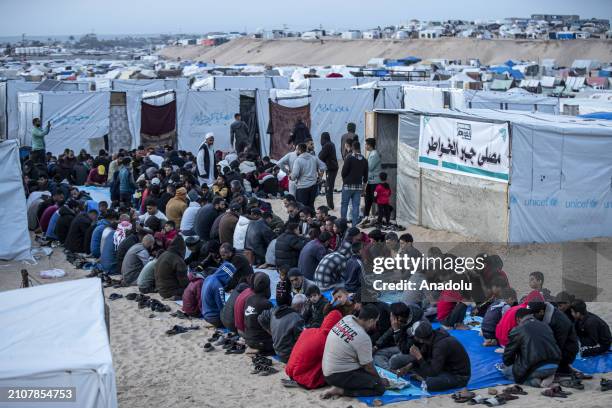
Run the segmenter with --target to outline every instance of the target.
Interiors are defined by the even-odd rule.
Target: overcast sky
[[[0,0],[0,36],[26,35],[78,35],[94,31],[98,34],[198,33],[210,31],[234,31],[279,28],[286,23],[291,29],[304,30],[322,25],[329,29],[366,28],[403,22],[413,18],[424,20],[439,19],[498,19],[512,16],[519,17],[528,16],[533,13],[560,14],[577,14],[584,18],[598,17],[612,18],[612,0],[516,0],[506,1],[476,0],[305,0],[75,0]]]

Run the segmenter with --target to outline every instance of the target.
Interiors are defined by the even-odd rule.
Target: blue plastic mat
[[[483,338],[476,331],[470,330],[463,331],[459,330],[453,330],[449,332],[460,341],[466,349],[470,357],[471,365],[471,378],[468,384],[468,389],[478,389],[513,383],[508,380],[496,369],[495,365],[501,362],[501,355],[495,352],[495,347],[482,347]],[[389,390],[381,397],[360,397],[359,400],[369,405],[373,405],[372,403],[374,399],[379,399],[385,404],[421,398],[422,394],[419,382],[412,382],[414,386],[403,390],[390,392]],[[439,392],[430,392],[429,396],[450,394],[459,389],[453,389]],[[418,393],[413,392],[415,388],[418,389]]]
[[[577,357],[572,366],[576,369],[585,373],[591,374],[612,372],[612,348],[608,353],[598,356],[585,358],[581,358]]]

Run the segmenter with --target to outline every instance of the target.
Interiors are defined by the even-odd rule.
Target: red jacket
[[[202,275],[196,274],[189,272],[188,274],[189,282],[188,286],[184,290],[182,298],[183,304],[182,309],[185,314],[200,316],[201,312],[201,306],[202,302],[201,295],[204,279]]]
[[[234,306],[234,320],[237,330],[244,332],[245,330],[245,326],[244,315],[246,303],[247,299],[253,295],[254,295],[252,288],[247,288],[237,296]]]
[[[508,344],[510,331],[516,326],[516,313],[519,309],[527,307],[528,303],[534,301],[539,301],[544,302],[543,296],[537,291],[532,291],[525,299],[523,303],[510,308],[502,317],[502,318],[497,325],[495,334],[499,344],[504,347]]]
[[[304,330],[300,335],[292,351],[288,362],[285,371],[288,376],[299,384],[308,389],[313,389],[321,387],[326,384],[322,371],[322,362],[327,336],[329,332],[337,322],[342,319],[342,315],[339,311],[334,310],[325,317],[320,328],[309,328]]]
[[[390,188],[386,188],[383,184],[378,184],[375,189],[376,199],[376,203],[379,204],[384,205],[388,205],[390,202],[391,193],[392,193]]]
[[[464,301],[460,293],[456,291],[445,290],[440,293],[439,299],[437,303],[437,320],[440,322],[448,317],[457,303]]]

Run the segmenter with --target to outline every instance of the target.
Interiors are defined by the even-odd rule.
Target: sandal
[[[258,374],[266,368],[267,366],[259,364],[257,365],[255,365],[255,366],[251,372],[251,374]]]
[[[601,378],[600,383],[601,391],[603,392],[612,390],[612,380],[609,380],[605,378]]]
[[[111,293],[108,298],[111,301],[117,300],[118,299],[123,298],[123,295],[122,295],[118,293]]]
[[[502,392],[502,393],[509,394],[524,395],[528,395],[528,393],[524,391],[522,387],[516,384],[515,385],[505,388]]]
[[[273,363],[272,360],[264,356],[260,355],[256,355],[256,356],[252,358],[252,363],[255,365],[261,365],[272,366]]]
[[[207,342],[203,347],[204,351],[206,352],[210,352],[216,349],[215,348],[210,342]]]
[[[299,386],[299,385],[296,381],[289,379],[281,379],[281,385],[282,385],[287,388],[298,388]]]
[[[502,391],[502,393],[497,395],[497,398],[505,401],[509,401],[518,399],[519,397],[515,395],[507,393],[503,393]]]
[[[184,333],[188,331],[187,329],[179,325],[174,325],[172,328],[172,329],[166,331],[165,334],[169,336],[172,336],[178,334]]]
[[[137,294],[133,292],[128,294],[124,297],[128,300],[132,301],[136,300],[137,296]]]
[[[582,372],[578,371],[574,371],[573,376],[575,379],[582,380],[588,380],[593,379],[593,376],[589,374],[586,374]]]
[[[559,385],[567,388],[571,388],[579,390],[584,390],[584,385],[581,380],[577,379],[567,379],[559,381]]]
[[[278,370],[273,367],[269,366],[262,366],[265,367],[264,369],[260,371],[258,375],[261,376],[268,376],[273,374],[278,373]]]
[[[571,395],[571,392],[564,392],[560,386],[554,386],[541,392],[542,395],[545,396],[555,398],[567,398],[568,395]]]
[[[243,344],[238,343],[234,343],[231,348],[227,349],[225,353],[226,354],[242,354],[245,352],[246,348],[247,347]]]
[[[457,403],[465,403],[469,401],[476,396],[476,394],[470,391],[466,390],[462,390],[456,392],[451,395],[452,399]]]
[[[486,400],[486,397],[480,395],[476,395],[475,397],[471,399],[468,403],[468,405],[472,405],[481,404]]]
[[[505,400],[498,397],[492,397],[487,399],[482,403],[489,407],[493,407],[503,405],[507,402]]]

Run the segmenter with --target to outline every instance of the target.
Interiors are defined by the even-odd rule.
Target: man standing
[[[197,155],[197,169],[199,181],[201,185],[207,184],[210,188],[214,182],[215,178],[215,167],[214,142],[214,134],[210,132],[206,134],[205,141],[200,146]]]
[[[290,136],[289,144],[296,145],[303,143],[306,143],[307,139],[311,138],[310,132],[307,126],[300,117],[296,123]]]
[[[343,161],[349,155],[351,154],[352,148],[352,141],[358,141],[358,138],[356,134],[356,127],[355,123],[347,123],[347,132],[341,136],[341,144],[340,148]]]
[[[317,192],[317,180],[319,171],[324,170],[321,166],[321,162],[307,150],[306,144],[300,143],[297,149],[298,156],[293,165],[291,179],[295,181],[296,185],[296,200],[308,207],[313,208]]]
[[[374,305],[366,305],[359,311],[359,317],[348,315],[338,322],[328,334],[325,346],[322,362],[322,369],[326,382],[334,387],[321,397],[326,399],[338,396],[377,396],[382,395],[389,384],[388,380],[379,376],[374,366],[372,352],[372,342],[367,332],[375,328],[379,317],[379,310]]]
[[[323,132],[321,135],[321,144],[322,148],[318,156],[321,161],[327,166],[326,177],[326,198],[329,209],[334,209],[333,195],[336,176],[339,168],[336,153],[336,149],[335,144],[331,141],[329,132]]]
[[[359,222],[360,199],[363,188],[368,179],[368,161],[360,154],[360,143],[356,140],[352,145],[352,153],[346,157],[341,173],[343,183],[341,201],[341,218],[346,219],[347,215],[349,202],[351,202],[352,210],[352,226],[356,227]]]
[[[246,123],[243,120],[242,122],[240,113],[236,113],[234,116],[235,120],[230,127],[230,142],[233,147],[238,155],[242,153],[247,149],[250,150],[251,146],[251,142],[249,134],[249,129]]]
[[[382,164],[380,155],[376,149],[376,141],[373,137],[366,139],[366,151],[368,151],[368,178],[365,191],[365,196],[364,217],[369,218],[371,208],[374,201],[374,193],[377,186],[381,183],[380,174],[382,171]]]
[[[290,176],[293,166],[298,155],[297,151],[297,147],[286,154],[277,162],[277,166],[285,173]],[[288,190],[289,194],[295,196],[296,192],[296,182],[289,177],[289,181]]]
[[[45,163],[45,142],[44,138],[49,133],[51,125],[48,121],[45,129],[42,128],[41,121],[39,118],[34,118],[32,122],[34,127],[33,127],[31,135],[31,145],[32,143],[31,160],[35,163]]]

